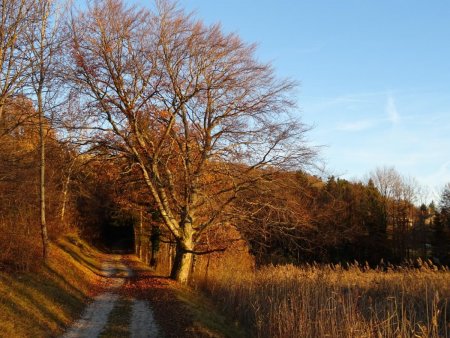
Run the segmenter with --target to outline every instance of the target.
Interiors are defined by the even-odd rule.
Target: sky
[[[450,179],[450,2],[442,0],[427,1],[409,0],[278,0],[230,0],[222,1],[200,0],[180,0],[179,5],[209,24],[220,22],[224,31],[237,33],[245,42],[258,44],[257,57],[264,62],[272,62],[278,76],[290,78],[299,82],[297,97],[299,107],[295,113],[303,122],[315,126],[309,135],[310,143],[323,146],[321,155],[330,174],[353,180],[363,179],[377,167],[392,166],[403,175],[413,177],[433,194],[439,191]]]
[[[221,23],[224,32],[237,33],[245,42],[258,44],[256,55],[260,61],[272,63],[279,77],[293,79],[299,83],[297,95],[298,109],[293,113],[305,123],[315,127],[309,134],[310,144],[322,146],[320,154],[326,164],[327,174],[353,180],[363,180],[378,167],[393,167],[405,177],[414,177],[429,193],[428,200],[438,199],[438,194],[450,178],[450,1],[444,0],[277,0],[179,0],[178,5],[208,24]],[[150,0],[140,0],[141,4],[148,4]]]

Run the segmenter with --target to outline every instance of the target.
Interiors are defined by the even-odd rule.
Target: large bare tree
[[[96,1],[88,10],[73,15],[70,25],[73,65],[71,74],[74,83],[81,92],[91,126],[97,126],[97,140],[128,159],[132,170],[139,170],[164,223],[176,240],[177,246],[172,278],[187,283],[197,242],[207,228],[227,221],[224,216],[228,207],[241,192],[280,169],[304,164],[313,153],[303,140],[306,128],[288,115],[294,106],[293,91],[295,84],[289,80],[277,80],[271,65],[259,63],[254,55],[255,47],[247,44],[234,34],[224,34],[218,25],[208,26],[179,10],[171,2],[157,1],[155,12],[127,6],[120,0]]]

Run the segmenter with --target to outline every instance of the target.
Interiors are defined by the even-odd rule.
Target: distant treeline
[[[266,188],[247,195],[238,208],[254,208],[253,217],[240,226],[242,232],[248,240],[255,255],[260,263],[270,263],[279,262],[300,263],[313,261],[327,263],[360,261],[367,262],[372,266],[385,263],[399,264],[419,258],[430,259],[436,264],[450,264],[450,183],[443,190],[441,198],[437,205],[433,201],[429,205],[417,203],[419,191],[413,180],[404,178],[392,168],[377,168],[366,182],[353,182],[331,176],[324,180],[303,172],[280,174],[279,178],[267,184]]]

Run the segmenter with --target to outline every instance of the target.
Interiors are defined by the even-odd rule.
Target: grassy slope
[[[101,276],[102,258],[107,256],[97,251],[81,240],[72,236],[52,243],[48,265],[33,273],[8,273],[0,271],[0,337],[55,337],[61,335],[67,326],[79,317],[90,298],[102,290],[104,280]],[[191,290],[165,278],[154,277],[147,267],[133,258],[131,264],[134,269],[141,271],[143,275],[128,282],[123,291],[123,296],[116,309],[112,312],[114,325],[107,325],[103,337],[116,336],[116,332],[122,332],[121,336],[127,336],[126,332],[130,309],[127,292],[130,292],[133,297],[148,299],[154,308],[156,319],[165,332],[167,337],[235,337],[246,336],[234,325],[230,325],[226,318],[217,313],[211,303]]]
[[[47,266],[43,267],[38,271],[31,273],[12,273],[0,272],[0,335],[7,337],[43,337],[56,336],[63,333],[64,329],[81,313],[90,297],[94,295],[102,278],[96,274],[101,264],[100,258],[101,254],[92,249],[85,243],[74,237],[69,237],[51,244],[49,260]]]

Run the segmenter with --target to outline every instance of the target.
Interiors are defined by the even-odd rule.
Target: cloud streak
[[[389,94],[387,100],[386,107],[386,111],[389,121],[394,125],[399,123],[400,121],[400,115],[397,108],[395,101],[395,100],[392,94]]]
[[[337,130],[339,131],[352,132],[357,132],[366,130],[371,128],[375,126],[376,122],[372,120],[362,120],[358,121],[350,122],[346,123],[342,123],[337,126]]]

